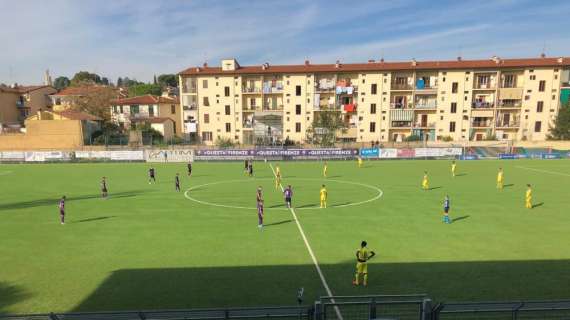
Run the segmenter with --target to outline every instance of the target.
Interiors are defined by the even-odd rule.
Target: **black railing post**
[[[376,319],[376,299],[374,298],[372,298],[372,300],[369,304],[369,319]]]

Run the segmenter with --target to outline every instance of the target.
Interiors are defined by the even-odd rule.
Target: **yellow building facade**
[[[314,118],[327,109],[339,111],[347,129],[337,135],[339,140],[349,142],[373,142],[402,141],[412,136],[429,141],[521,140],[544,141],[560,106],[561,92],[570,88],[570,58],[501,59],[494,57],[487,60],[422,61],[396,62],[372,61],[355,64],[311,64],[308,60],[302,65],[280,65],[240,66],[235,59],[222,60],[220,67],[201,66],[189,68],[179,73],[181,103],[185,123],[191,122],[196,133],[205,144],[213,144],[219,139],[228,139],[241,144],[278,143],[288,140],[303,143],[307,140],[307,130],[320,130],[312,127]]]

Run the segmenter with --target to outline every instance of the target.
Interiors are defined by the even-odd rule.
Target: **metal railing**
[[[511,319],[515,320],[520,319],[541,319],[545,320],[552,319],[570,319],[570,300],[564,301],[542,301],[520,302],[490,302],[468,303],[442,303],[437,305],[432,312],[434,320],[457,319]]]

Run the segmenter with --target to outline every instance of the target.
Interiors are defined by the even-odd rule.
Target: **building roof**
[[[178,100],[169,97],[157,96],[152,95],[148,94],[149,95],[145,95],[127,98],[112,100],[111,103],[115,105],[135,105],[139,104],[144,105],[165,103],[166,104],[179,104]]]
[[[170,118],[164,117],[152,117],[148,118],[135,118],[130,121],[137,122],[145,122],[159,124],[164,123],[168,121],[170,121],[174,122],[174,120]]]
[[[512,59],[502,59],[494,57],[495,58],[484,60],[466,60],[436,61],[419,61],[397,62],[373,61],[366,63],[338,64],[313,64],[307,63],[300,65],[276,65],[242,66],[235,70],[223,71],[221,67],[209,67],[206,65],[202,67],[191,67],[178,73],[181,75],[208,75],[231,74],[264,74],[287,73],[342,72],[359,72],[399,70],[406,71],[420,70],[463,69],[492,69],[513,68],[536,67],[557,67],[570,66],[570,57],[552,58],[534,58]]]
[[[54,90],[56,89],[52,86],[48,85],[33,85],[29,86],[17,86],[13,88],[11,87],[0,87],[0,91],[7,92],[22,94],[23,93],[28,93],[37,90],[45,88],[51,88]]]
[[[102,118],[83,112],[71,110],[66,110],[64,111],[57,112],[53,111],[52,113],[68,119],[71,120],[99,121],[103,120]]]

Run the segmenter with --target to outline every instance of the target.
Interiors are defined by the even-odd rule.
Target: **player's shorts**
[[[105,188],[101,190],[101,192],[106,193],[107,193],[107,189]]]
[[[286,199],[285,197],[285,201],[288,203],[291,203],[291,199],[292,198],[288,197]]]
[[[65,214],[65,210],[60,210],[60,215],[64,216]]]
[[[367,263],[357,262],[356,267],[357,274],[358,273],[367,274]]]
[[[444,207],[444,212],[447,213],[448,213],[450,208],[448,207]]]

